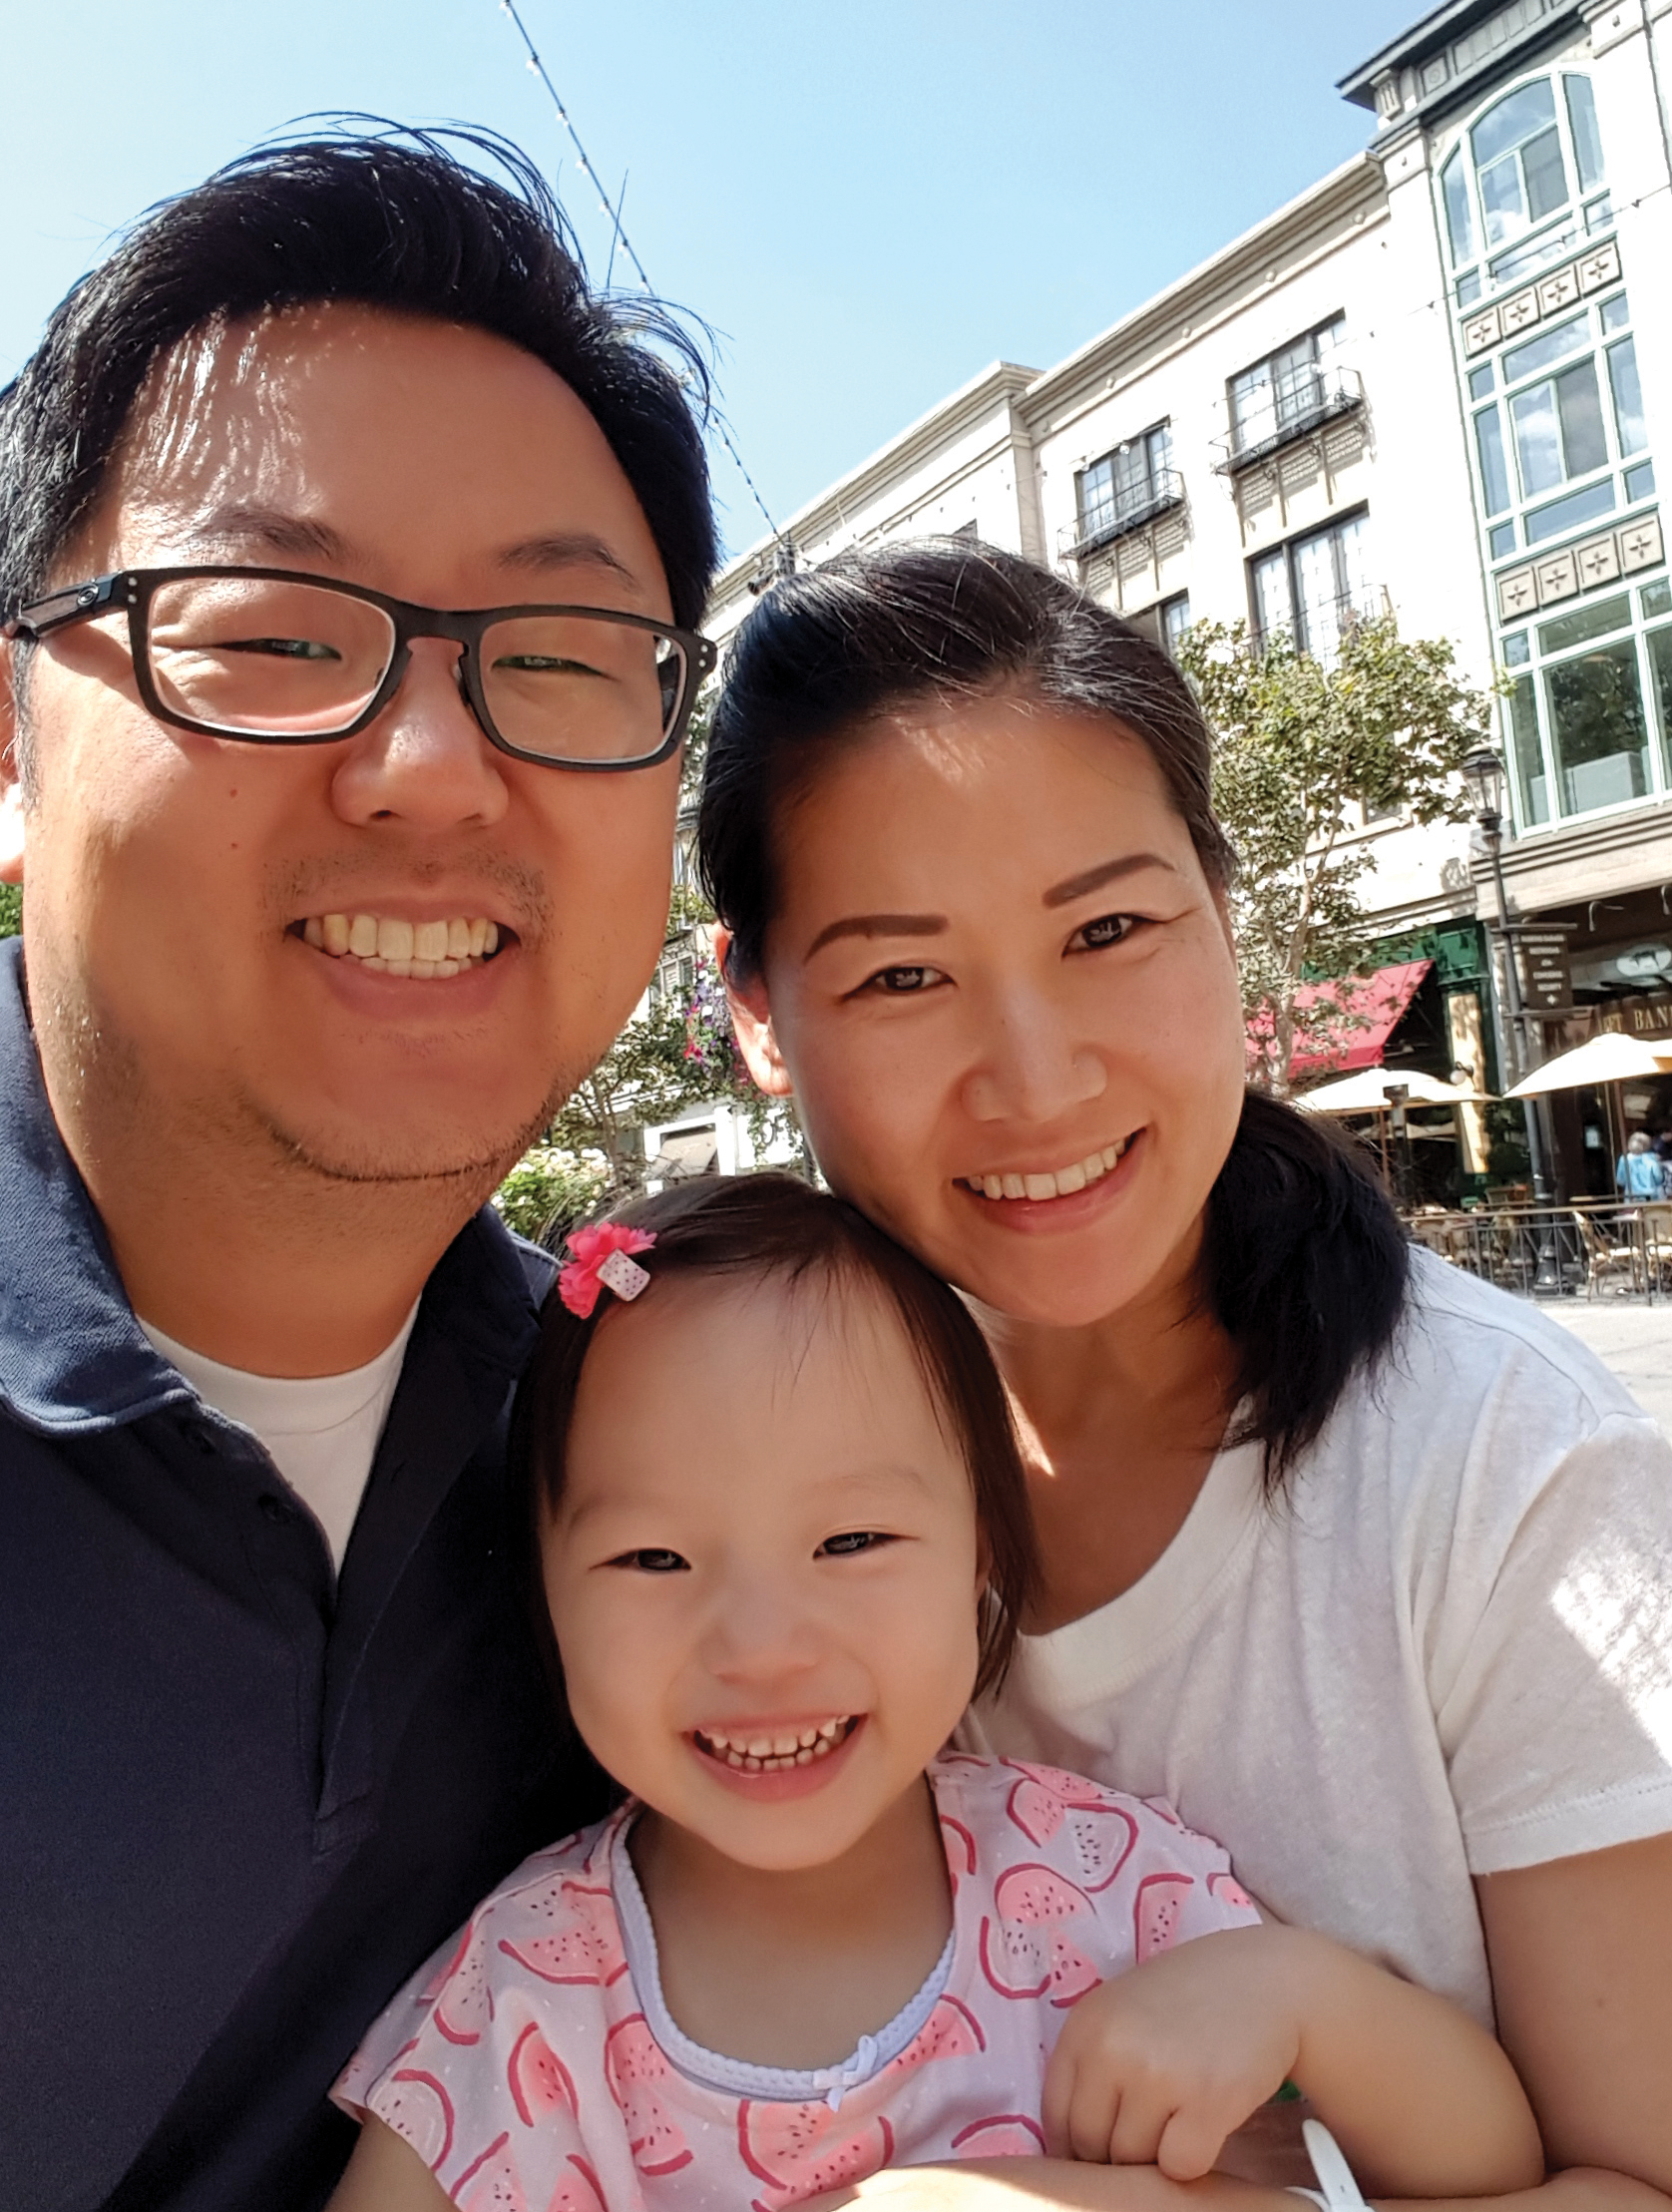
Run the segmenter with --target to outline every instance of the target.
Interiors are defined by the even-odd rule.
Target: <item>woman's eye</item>
[[[820,1547],[816,1556],[850,1556],[887,1546],[894,1540],[886,1534],[869,1531],[845,1532],[829,1539]]]
[[[1137,918],[1129,915],[1114,914],[1101,917],[1083,926],[1070,941],[1070,946],[1082,946],[1086,949],[1097,949],[1122,942],[1132,931]]]
[[[645,1573],[664,1574],[688,1569],[688,1563],[678,1552],[662,1548],[640,1548],[619,1555],[608,1562],[612,1565],[631,1568]]]
[[[928,966],[909,965],[886,968],[869,979],[865,988],[891,995],[907,995],[921,992],[944,980],[941,972]]]

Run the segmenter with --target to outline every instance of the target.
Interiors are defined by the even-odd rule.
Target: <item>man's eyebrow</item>
[[[1112,882],[1147,869],[1158,868],[1174,874],[1178,872],[1173,863],[1156,854],[1139,852],[1100,864],[1056,885],[1044,894],[1043,904],[1048,909],[1068,904]]]
[[[557,532],[526,539],[502,551],[498,557],[500,566],[517,571],[530,572],[581,565],[605,568],[632,582],[640,581],[604,539],[587,532]]]
[[[849,937],[872,938],[893,936],[916,937],[939,934],[949,927],[947,916],[934,914],[874,914],[844,917],[827,925],[813,941],[804,957],[809,959],[830,942]]]
[[[348,541],[329,525],[318,520],[263,507],[240,504],[217,509],[185,531],[184,542],[204,549],[233,547],[346,563],[351,550]]]

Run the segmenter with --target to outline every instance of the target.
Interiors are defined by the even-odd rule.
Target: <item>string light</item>
[[[627,257],[646,293],[654,291],[641,260],[621,222],[621,204],[625,200],[626,178],[619,203],[612,209],[595,170],[591,166],[575,126],[541,58],[515,0],[500,0],[501,11],[511,20],[527,52],[527,69],[539,79],[573,147],[578,168],[600,192],[600,211],[612,221],[611,270],[618,248]],[[759,490],[743,462],[720,414],[711,408],[709,418],[720,441],[764,519],[781,561],[789,542],[777,526]],[[793,550],[788,558],[793,566]]]

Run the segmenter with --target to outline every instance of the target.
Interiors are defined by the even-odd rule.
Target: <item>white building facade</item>
[[[1051,564],[1164,641],[1191,619],[1245,620],[1256,638],[1280,627],[1325,654],[1352,613],[1394,611],[1406,636],[1450,638],[1468,679],[1509,678],[1502,733],[1514,833],[1504,849],[1508,898],[1519,919],[1546,922],[1556,952],[1528,982],[1533,1057],[1605,1026],[1672,1035],[1672,600],[1656,478],[1672,469],[1672,0],[1450,0],[1343,82],[1343,94],[1376,114],[1369,149],[1052,369],[996,364],[791,518],[785,534],[804,565],[855,544],[958,531]],[[1365,823],[1376,863],[1366,895],[1394,959],[1433,962],[1409,1050],[1500,1077],[1487,931],[1496,901],[1464,828],[1416,828],[1397,819]],[[1566,1187],[1597,1186],[1600,1112],[1581,1099],[1561,1106],[1555,1134]],[[722,642],[743,620],[776,554],[764,543],[731,565],[718,582],[707,625]],[[1638,1119],[1672,1121],[1672,1093],[1627,1105]]]

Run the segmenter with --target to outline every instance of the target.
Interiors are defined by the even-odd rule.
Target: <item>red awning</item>
[[[1433,964],[1426,959],[1388,965],[1366,977],[1303,985],[1297,993],[1297,1010],[1308,1013],[1325,1006],[1341,1010],[1340,1024],[1312,1029],[1296,1047],[1290,1067],[1291,1080],[1354,1071],[1379,1065],[1392,1033]],[[1269,1037],[1270,1023],[1257,1020],[1249,1025],[1250,1042],[1257,1056],[1263,1031]]]

